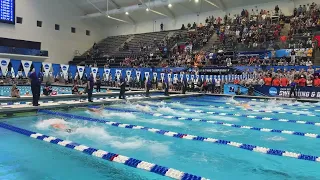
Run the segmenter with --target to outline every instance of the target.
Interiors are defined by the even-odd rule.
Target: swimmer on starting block
[[[64,131],[70,133],[74,131],[69,127],[62,123],[53,123],[55,124],[51,124],[51,128],[52,127],[57,130]]]

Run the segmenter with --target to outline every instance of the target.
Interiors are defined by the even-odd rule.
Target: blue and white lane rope
[[[73,118],[81,120],[96,122],[106,124],[112,126],[129,129],[143,130],[165,136],[190,140],[205,142],[213,143],[217,144],[230,146],[250,151],[262,153],[270,155],[289,157],[304,160],[311,161],[320,162],[320,157],[316,156],[303,154],[292,152],[264,147],[253,145],[223,140],[205,137],[186,134],[153,128],[146,127],[135,125],[126,124],[122,123],[109,121],[100,119],[81,116],[64,113],[59,112],[55,112],[47,110],[40,110],[37,112],[47,113],[45,114],[55,115],[68,118]]]
[[[265,110],[261,110],[253,109],[242,107],[236,106],[232,107],[218,106],[210,105],[206,105],[200,104],[198,105],[184,104],[191,107],[192,105],[192,108],[202,107],[213,108],[219,109],[232,110],[239,109],[248,111],[253,112],[271,113],[278,114],[288,114],[300,116],[318,117],[320,117],[320,115],[309,114],[301,113],[291,112],[279,111]],[[166,103],[169,104],[171,103]],[[251,106],[250,104],[249,106]]]
[[[175,169],[162,166],[144,161],[114,153],[94,148],[89,147],[85,145],[79,144],[71,141],[65,140],[60,139],[55,137],[45,135],[20,128],[3,123],[0,123],[0,127],[9,130],[29,137],[47,142],[58,145],[75,150],[82,152],[88,155],[90,155],[106,160],[119,163],[128,166],[135,168],[144,170],[164,176],[180,180],[206,180],[206,178],[183,172]]]
[[[147,114],[157,117],[161,117],[167,119],[173,119],[187,121],[200,122],[205,123],[209,123],[219,125],[236,128],[252,130],[263,132],[279,133],[284,134],[295,135],[299,136],[303,136],[313,138],[320,138],[320,135],[318,134],[310,133],[298,132],[287,130],[281,130],[265,128],[253,127],[249,126],[245,126],[234,124],[226,123],[219,121],[214,121],[203,119],[195,118],[191,118],[175,116],[168,115],[157,113],[151,113],[139,111],[131,110],[125,110],[117,108],[104,108],[107,110],[111,110],[121,112],[128,112],[132,113],[135,112]]]
[[[178,110],[183,110],[187,112],[192,112],[204,114],[214,115],[225,116],[229,116],[242,117],[254,119],[261,120],[270,121],[274,121],[290,123],[305,124],[317,126],[320,126],[320,121],[319,123],[307,121],[295,120],[283,119],[268,117],[257,116],[251,115],[240,114],[236,113],[237,114],[230,113],[226,113],[211,111],[196,110],[179,108],[174,108],[170,107],[173,109]],[[159,107],[155,105],[150,105],[148,106],[155,107]]]

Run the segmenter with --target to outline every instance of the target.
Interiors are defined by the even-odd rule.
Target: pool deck
[[[87,100],[79,101],[81,100],[65,100],[55,102],[51,101],[52,102],[48,101],[47,103],[43,103],[39,106],[35,107],[30,104],[32,103],[24,104],[20,104],[8,105],[0,106],[0,113],[14,113],[19,112],[32,111],[42,109],[66,108],[78,107],[82,106],[108,104],[118,103],[125,102],[128,100],[132,102],[137,101],[154,100],[158,100],[174,98],[181,97],[179,98],[197,96],[203,95],[199,93],[177,94],[170,94],[170,96],[156,95],[149,98],[140,96],[140,97],[135,96],[131,95],[127,94],[129,93],[125,94],[130,96],[125,100],[121,99],[116,99],[114,96],[110,98],[105,98],[107,99],[100,98],[89,104]],[[120,93],[116,93],[112,95],[117,95]],[[86,97],[88,96],[83,96]]]

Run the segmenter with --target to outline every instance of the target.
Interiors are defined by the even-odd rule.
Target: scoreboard
[[[0,22],[12,24],[15,24],[15,0],[0,0]]]

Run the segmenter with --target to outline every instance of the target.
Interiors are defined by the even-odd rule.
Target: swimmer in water
[[[64,131],[70,133],[73,131],[71,128],[62,123],[53,123],[55,124],[51,124],[51,128],[52,127],[57,130]]]
[[[241,106],[247,109],[251,108],[250,107],[250,105],[246,103],[241,104],[243,103],[235,103],[236,106]]]
[[[103,109],[104,111],[104,105],[99,108],[88,108],[88,111],[96,113],[98,113],[102,112]]]

